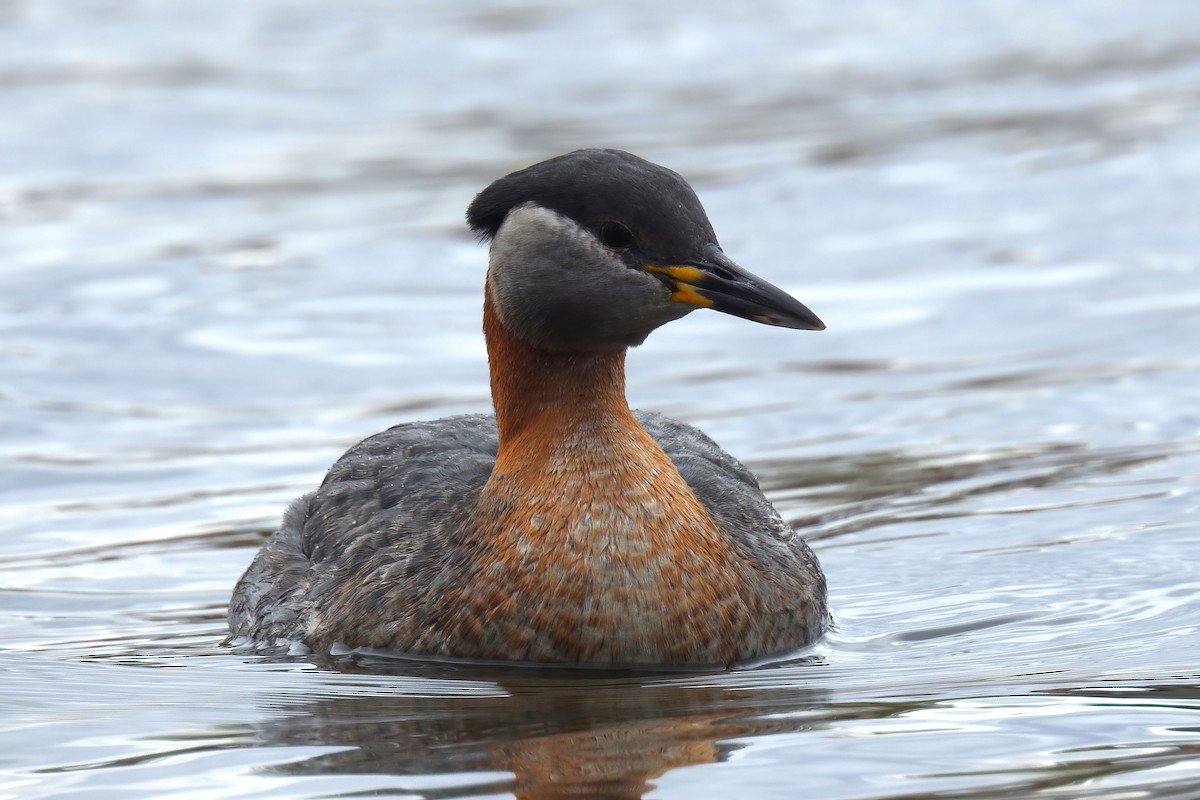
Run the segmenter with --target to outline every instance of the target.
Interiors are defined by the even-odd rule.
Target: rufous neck
[[[485,292],[483,321],[488,354],[492,396],[499,429],[501,451],[516,444],[518,439],[527,435],[552,436],[574,426],[600,420],[635,425],[625,397],[625,349],[576,352],[555,352],[535,346],[518,337],[504,324],[496,310],[490,292]]]

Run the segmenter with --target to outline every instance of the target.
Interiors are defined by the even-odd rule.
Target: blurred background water
[[[422,797],[1197,798],[1200,781],[1200,5],[1169,0],[741,2],[427,1],[8,0],[0,3],[0,725],[0,797]],[[228,592],[291,498],[312,487],[348,444],[394,423],[489,407],[479,315],[486,254],[461,223],[472,194],[508,170],[581,146],[619,146],[681,171],[698,190],[730,255],[793,292],[829,324],[824,334],[798,334],[700,312],[657,333],[630,358],[631,401],[699,425],[753,468],[782,512],[809,536],[828,573],[837,628],[801,662],[721,674],[587,676],[370,661],[266,661],[220,648]]]

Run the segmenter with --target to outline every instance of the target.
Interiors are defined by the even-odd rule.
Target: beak
[[[661,278],[672,290],[671,300],[694,306],[708,308],[764,324],[803,330],[823,330],[826,326],[813,312],[784,291],[738,266],[715,245],[707,245],[703,258],[683,264],[667,266],[647,265],[643,268]]]

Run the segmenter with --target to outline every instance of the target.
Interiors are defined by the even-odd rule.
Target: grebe
[[[482,311],[495,415],[470,415],[399,425],[356,444],[334,464],[318,489],[291,504],[280,528],[260,550],[234,591],[228,615],[233,640],[273,646],[296,642],[318,650],[340,645],[439,657],[604,666],[724,666],[793,650],[820,638],[828,622],[825,579],[811,549],[781,519],[746,468],[700,431],[659,414],[629,411],[624,390],[625,350],[642,342],[652,330],[697,308],[709,308],[770,325],[820,331],[824,324],[797,300],[738,266],[724,254],[694,190],[677,173],[619,150],[580,150],[533,165],[495,181],[477,196],[466,213],[470,227],[491,244]]]

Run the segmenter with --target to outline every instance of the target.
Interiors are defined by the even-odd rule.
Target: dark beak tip
[[[803,330],[818,331],[823,331],[827,327],[824,322],[806,307],[801,306],[802,311],[798,311],[795,315],[796,324],[792,327]]]

